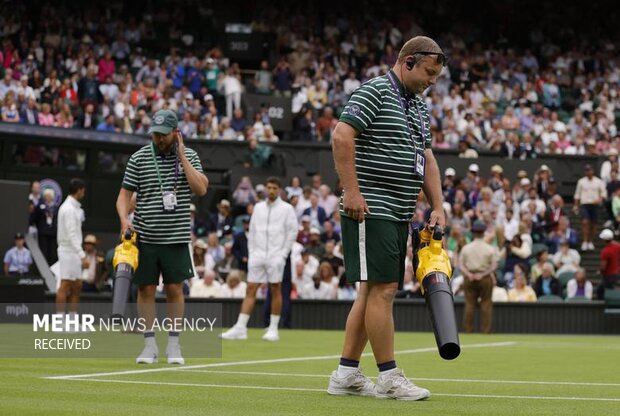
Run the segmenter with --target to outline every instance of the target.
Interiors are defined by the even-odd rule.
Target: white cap
[[[456,172],[454,168],[450,167],[445,170],[445,176],[455,176],[456,174]]]
[[[205,102],[208,101],[213,101],[213,99],[214,99],[212,94],[207,94],[204,96],[204,100]]]
[[[468,170],[472,172],[479,172],[479,168],[478,164],[472,163],[474,164],[470,164]]]
[[[614,238],[614,234],[612,230],[608,229],[603,229],[599,235],[599,238],[603,240],[613,240]]]
[[[194,212],[196,211],[196,207],[195,204],[191,203],[190,204],[190,212]]]
[[[320,230],[317,228],[311,228],[310,230],[310,234],[316,234],[320,235]]]
[[[531,185],[531,181],[527,178],[522,178],[520,181],[520,185],[523,186]]]

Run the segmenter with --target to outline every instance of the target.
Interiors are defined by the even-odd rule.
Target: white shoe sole
[[[184,365],[185,363],[184,359],[182,358],[168,358],[167,361],[168,364],[180,365]]]
[[[366,393],[358,391],[351,390],[344,388],[335,388],[330,386],[327,390],[327,393],[331,395],[342,396],[357,396],[374,397],[377,395],[370,393]]]
[[[247,340],[247,334],[243,335],[225,335],[225,333],[223,333],[219,335],[220,338],[226,340]]]
[[[136,363],[139,364],[154,364],[158,363],[158,358],[139,358],[139,356],[136,360]]]
[[[280,340],[279,336],[274,337],[270,337],[264,336],[261,338],[266,341],[272,342],[276,342]]]
[[[396,397],[388,395],[377,393],[376,397],[380,399],[392,399],[406,401],[416,401],[425,400],[429,398],[431,393],[427,394],[423,394],[416,396],[408,396]]]

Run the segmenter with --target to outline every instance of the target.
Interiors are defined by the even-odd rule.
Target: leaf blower
[[[459,356],[460,352],[458,333],[454,309],[454,301],[450,283],[452,272],[450,261],[447,252],[442,248],[443,229],[437,225],[432,231],[426,227],[422,230],[414,229],[412,235],[413,248],[417,258],[416,277],[420,283],[430,317],[440,356],[444,359],[451,360]]]
[[[115,270],[115,276],[113,288],[113,297],[112,318],[117,317],[124,318],[127,301],[134,273],[138,266],[138,258],[139,252],[136,243],[136,233],[129,229],[127,229],[122,236],[121,243],[116,246],[113,261],[113,266]]]

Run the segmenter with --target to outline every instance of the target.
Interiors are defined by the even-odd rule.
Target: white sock
[[[174,335],[169,333],[168,344],[169,345],[178,345],[179,343],[179,334],[177,333]]]
[[[156,342],[155,338],[154,333],[153,331],[147,331],[145,332],[144,343],[145,341],[145,346],[156,346]],[[147,336],[145,335],[149,335],[152,334],[152,336]]]
[[[269,330],[273,330],[277,331],[278,329],[279,322],[280,318],[280,315],[276,315],[272,314],[270,316],[270,321]]]
[[[247,328],[247,324],[249,320],[250,316],[249,314],[240,313],[238,319],[238,320],[235,326],[245,328]]]
[[[337,375],[340,377],[344,377],[350,374],[355,372],[359,369],[358,367],[354,367],[339,365],[337,371]]]

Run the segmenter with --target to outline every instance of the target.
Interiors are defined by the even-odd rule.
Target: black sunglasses
[[[440,65],[445,66],[447,65],[448,60],[446,56],[442,53],[426,51],[423,51],[419,52],[415,52],[414,55],[416,54],[425,55],[437,55],[437,61]]]

